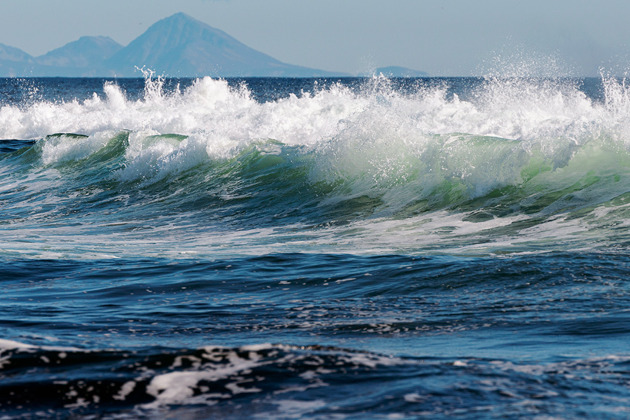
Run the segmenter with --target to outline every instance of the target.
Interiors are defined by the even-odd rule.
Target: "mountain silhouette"
[[[376,75],[382,74],[387,77],[428,77],[428,73],[400,66],[390,66],[388,67],[383,67],[377,68],[374,72],[375,76]]]
[[[211,76],[234,77],[257,76],[324,76],[338,74],[304,67],[290,65],[249,47],[224,32],[182,13],[178,13],[154,24],[145,32],[126,47],[114,54],[106,63],[107,67],[114,70],[117,75],[137,75],[136,67],[146,67],[160,74],[172,76]]]
[[[85,36],[38,57],[33,57],[20,49],[0,44],[0,77],[29,77],[48,76],[71,77],[138,77],[143,75],[138,69],[144,68],[162,76],[179,77],[199,77],[203,76],[224,77],[322,77],[342,74],[287,64],[247,46],[224,32],[182,13],[177,13],[154,24],[128,45],[123,47],[110,38],[102,36]]]
[[[0,43],[0,60],[6,61],[23,62],[28,62],[32,60],[32,56],[25,52],[17,48],[5,45]]]
[[[78,40],[67,44],[64,46],[51,51],[44,55],[36,58],[36,63],[47,66],[63,67],[96,68],[102,64],[105,60],[124,47],[110,38],[102,36],[95,37],[89,36],[84,36]]]
[[[349,76],[343,73],[326,71],[288,64],[247,46],[224,32],[183,13],[178,13],[154,23],[142,34],[124,47],[107,36],[85,36],[38,57],[33,57],[20,49],[0,44],[0,77],[29,77],[48,76],[71,77],[139,77],[143,75],[138,69],[150,70],[159,75],[171,77],[324,77]],[[386,73],[424,75],[423,73],[397,67],[384,68]]]

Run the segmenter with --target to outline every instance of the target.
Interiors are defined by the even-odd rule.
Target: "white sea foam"
[[[0,351],[5,350],[27,350],[34,349],[37,347],[35,346],[27,344],[15,341],[12,340],[0,339]]]
[[[261,344],[241,347],[239,350],[248,352],[246,359],[232,349],[212,346],[204,348],[205,353],[201,356],[204,364],[195,364],[190,368],[183,369],[176,358],[168,373],[156,375],[150,381],[147,387],[147,393],[156,399],[143,407],[147,409],[155,409],[163,406],[177,404],[193,404],[214,405],[220,400],[239,394],[264,392],[255,385],[255,381],[247,380],[242,376],[251,375],[252,369],[270,365],[287,365],[290,372],[293,364],[298,366],[305,365],[313,366],[313,370],[297,375],[307,383],[298,388],[291,384],[275,392],[279,394],[317,387],[328,386],[319,376],[335,372],[320,367],[321,360],[317,355],[313,355],[313,349],[282,345]],[[372,368],[409,364],[410,360],[367,353],[353,353],[329,351],[322,350],[325,355],[335,357],[339,366],[363,368]],[[226,393],[207,393],[195,396],[195,390],[200,388],[202,383],[224,381],[231,381],[225,384]],[[136,386],[132,383],[125,383],[118,395],[127,396]],[[260,355],[259,352],[268,352]]]
[[[384,78],[374,78],[357,91],[340,85],[264,103],[255,101],[246,87],[229,87],[226,81],[203,77],[181,92],[165,93],[159,80],[147,79],[144,97],[135,101],[128,99],[120,87],[111,83],[104,84],[104,99],[96,95],[87,100],[62,103],[39,102],[25,108],[6,106],[0,108],[0,138],[41,138],[52,133],[63,132],[87,134],[90,138],[70,141],[59,136],[44,145],[43,159],[46,164],[82,158],[103,147],[108,137],[121,130],[131,130],[126,156],[128,164],[122,178],[130,179],[186,169],[208,159],[228,158],[249,145],[274,138],[284,145],[306,147],[322,155],[316,173],[325,178],[340,176],[362,182],[378,181],[386,185],[403,181],[419,172],[424,185],[437,185],[445,177],[459,177],[467,181],[477,193],[518,180],[525,155],[536,150],[556,166],[563,166],[579,146],[603,134],[624,148],[630,144],[629,88],[612,78],[604,79],[606,98],[604,103],[594,103],[571,82],[488,78],[465,100],[447,93],[447,87],[419,87],[412,93],[400,93]],[[160,140],[147,145],[146,137],[172,133],[184,135],[187,139],[178,144]]]
[[[130,100],[117,84],[104,84],[104,98],[95,95],[88,100],[63,103],[38,102],[26,107],[0,107],[0,138],[44,138],[39,144],[43,169],[0,184],[0,191],[13,191],[18,184],[29,197],[12,204],[14,209],[32,206],[53,215],[57,204],[67,198],[57,189],[63,180],[62,165],[86,158],[103,149],[118,132],[129,138],[121,157],[124,162],[109,176],[115,181],[153,183],[205,163],[227,162],[254,148],[262,155],[278,155],[280,161],[307,162],[305,176],[309,185],[330,185],[329,191],[318,196],[318,208],[333,209],[352,200],[374,200],[367,219],[355,218],[351,225],[310,231],[292,222],[275,229],[265,226],[213,235],[186,234],[186,227],[195,222],[169,224],[134,233],[133,226],[112,236],[100,232],[78,244],[72,227],[21,227],[18,233],[6,232],[5,252],[34,253],[18,238],[28,234],[45,237],[53,245],[50,255],[117,255],[121,243],[160,255],[214,255],[218,252],[258,253],[261,249],[292,252],[331,249],[365,253],[439,249],[451,244],[464,252],[484,252],[490,236],[493,248],[515,246],[544,238],[556,242],[559,231],[568,247],[585,245],[575,238],[589,232],[589,221],[556,219],[519,228],[519,223],[538,213],[549,215],[588,206],[597,206],[624,194],[630,157],[630,87],[614,78],[603,78],[604,101],[597,102],[584,95],[572,81],[490,77],[462,97],[449,93],[447,86],[420,86],[404,94],[384,78],[373,78],[357,89],[337,84],[311,92],[262,103],[254,100],[246,86],[230,87],[226,81],[203,77],[182,91],[165,92],[160,80],[147,79],[143,98]],[[457,207],[493,193],[480,205],[486,213],[477,216],[474,202],[464,209]],[[227,186],[222,195],[248,196]],[[49,136],[57,132],[76,133],[88,136]],[[614,220],[616,214],[599,211]],[[96,188],[80,194],[93,194]]]
[[[65,352],[69,352],[80,351],[80,349],[74,347],[52,346],[38,346],[20,342],[11,340],[4,339],[0,339],[0,350],[41,350],[48,351]]]
[[[182,92],[164,93],[159,82],[148,78],[144,97],[136,101],[129,100],[117,84],[104,84],[104,100],[95,95],[89,100],[60,103],[39,102],[25,108],[5,106],[0,109],[0,138],[38,138],[55,132],[73,132],[91,135],[100,131],[128,129],[134,131],[152,130],[159,133],[175,133],[205,137],[212,152],[223,152],[212,147],[213,135],[237,142],[274,138],[286,144],[312,145],[327,141],[348,130],[365,142],[398,138],[413,143],[427,135],[461,133],[526,140],[538,139],[542,137],[574,137],[583,134],[585,125],[614,120],[626,122],[630,103],[627,87],[611,78],[605,79],[606,104],[595,104],[571,83],[514,79],[488,79],[469,100],[462,100],[456,95],[450,98],[445,87],[420,88],[413,94],[402,94],[396,91],[385,78],[375,78],[358,92],[339,85],[318,91],[262,104],[254,101],[246,87],[232,88],[223,80],[202,78]]]

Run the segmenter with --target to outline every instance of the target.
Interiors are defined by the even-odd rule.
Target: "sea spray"
[[[105,82],[102,93],[83,100],[71,99],[38,102],[22,107],[7,105],[0,108],[0,138],[40,138],[30,151],[11,158],[30,174],[21,180],[10,176],[4,181],[5,188],[35,177],[42,180],[55,173],[53,184],[39,183],[36,191],[56,204],[60,224],[69,224],[83,197],[91,203],[103,199],[103,210],[114,204],[118,197],[130,206],[116,213],[116,218],[137,228],[146,217],[164,217],[186,245],[189,227],[201,223],[210,231],[226,225],[242,233],[256,226],[282,228],[262,242],[273,246],[302,240],[284,228],[303,226],[315,247],[331,245],[329,233],[316,227],[355,224],[362,227],[346,238],[348,248],[362,243],[388,243],[374,227],[386,222],[395,236],[404,233],[408,240],[398,245],[408,251],[426,249],[426,227],[439,234],[429,248],[460,247],[465,243],[503,243],[526,237],[530,224],[553,236],[544,226],[571,225],[576,237],[566,246],[583,246],[593,232],[606,227],[591,220],[595,211],[616,218],[616,203],[627,193],[628,165],[628,92],[624,81],[602,77],[603,102],[586,95],[581,87],[585,81],[494,77],[470,80],[455,90],[462,80],[414,80],[401,87],[383,76],[350,83],[335,81],[266,101],[256,100],[246,81],[236,83],[208,78],[193,80],[183,87],[178,84],[167,90],[163,79],[146,78],[143,96],[133,100],[116,82]],[[23,208],[19,201],[8,201],[7,208]],[[130,238],[113,235],[113,244]],[[499,227],[500,238],[488,224]]]

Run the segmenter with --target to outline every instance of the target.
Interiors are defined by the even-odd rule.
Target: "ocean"
[[[123,419],[271,418],[330,419],[630,418],[630,85],[617,77],[555,79],[515,77],[395,79],[385,77],[328,79],[166,79],[147,76],[139,79],[0,79],[0,419],[30,418]]]

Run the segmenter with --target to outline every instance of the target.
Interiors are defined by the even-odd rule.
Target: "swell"
[[[52,340],[54,345],[80,345],[85,348],[141,348],[167,336],[170,346],[203,346],[210,336],[217,343],[246,344],[250,338],[305,346],[314,342],[341,345],[351,339],[353,347],[400,354],[458,356],[462,354],[491,354],[499,348],[501,357],[542,357],[545,350],[532,343],[513,344],[523,336],[545,341],[552,337],[555,348],[576,354],[575,340],[596,340],[600,346],[618,342],[628,335],[630,319],[625,310],[630,294],[626,281],[630,259],[623,254],[585,252],[486,258],[330,255],[293,253],[218,260],[125,258],[88,261],[3,259],[2,285],[7,304],[0,308],[0,319],[6,328],[5,337],[40,343]],[[480,339],[462,348],[443,343],[439,338],[460,333]],[[419,347],[407,348],[404,339],[433,337]],[[392,338],[377,342],[363,341],[376,335]],[[592,355],[593,346],[579,351]],[[514,329],[519,331],[519,338],[512,335]],[[64,306],[71,300],[71,311]],[[16,308],[27,308],[17,315]]]
[[[478,247],[486,241],[533,242],[542,230],[549,245],[559,237],[569,246],[621,244],[626,242],[630,124],[630,96],[624,83],[612,78],[602,78],[602,100],[595,100],[580,90],[578,81],[486,78],[456,91],[441,83],[417,84],[402,89],[385,78],[374,78],[352,87],[337,83],[264,102],[256,100],[245,84],[230,86],[226,81],[203,78],[182,90],[164,91],[162,81],[147,79],[143,98],[130,99],[118,85],[105,83],[103,97],[57,102],[42,101],[20,107],[6,105],[0,108],[1,138],[39,137],[35,144],[4,141],[0,164],[3,212],[0,222],[11,229],[47,226],[81,230],[96,235],[98,230],[118,233],[180,231],[188,244],[198,240],[199,232],[251,232],[264,243],[261,229],[275,229],[277,243],[308,240],[332,242],[325,229],[347,226],[348,242],[385,243],[394,252],[394,233],[383,239],[383,231],[403,233],[400,251],[464,244],[459,248]]]
[[[583,216],[597,208],[625,208],[630,162],[630,153],[608,138],[597,138],[573,147],[565,156],[547,157],[540,147],[526,149],[522,142],[494,137],[457,134],[432,136],[420,151],[413,147],[391,152],[391,146],[377,150],[329,143],[321,147],[291,146],[275,140],[258,141],[238,148],[228,157],[210,158],[185,135],[155,135],[140,137],[128,131],[90,136],[71,134],[49,135],[35,144],[3,155],[1,159],[8,177],[19,184],[22,191],[6,201],[20,207],[33,200],[55,197],[78,208],[97,209],[122,199],[131,206],[148,210],[156,204],[164,213],[213,212],[218,217],[238,217],[242,223],[251,218],[262,225],[289,222],[321,223],[327,221],[341,222],[369,217],[406,218],[441,210],[466,213],[466,220],[479,221],[520,214],[544,217],[560,213],[573,213]],[[46,188],[29,191],[32,178],[56,179]]]
[[[358,414],[478,418],[480,414],[521,417],[541,413],[548,415],[610,417],[627,407],[630,358],[623,344],[628,333],[628,255],[615,253],[567,253],[486,258],[330,255],[318,254],[277,254],[219,260],[120,259],[95,261],[2,259],[4,296],[0,311],[7,338],[0,343],[0,414],[10,417],[84,417],[151,418],[169,416],[202,418],[242,417],[244,411],[254,411],[264,417],[354,417]]]

